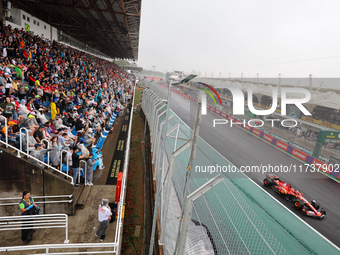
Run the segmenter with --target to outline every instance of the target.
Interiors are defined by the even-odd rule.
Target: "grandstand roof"
[[[13,7],[21,9],[46,22],[93,48],[97,49],[109,57],[117,58],[138,59],[138,54],[139,33],[141,9],[141,0],[28,0],[24,1],[20,0],[11,0]]]

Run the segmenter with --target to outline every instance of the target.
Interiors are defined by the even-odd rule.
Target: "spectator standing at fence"
[[[111,209],[108,204],[110,200],[106,199],[102,199],[102,203],[99,205],[98,212],[98,219],[99,223],[95,236],[100,236],[100,241],[104,241],[104,240],[106,236],[106,232],[112,213],[111,214]]]

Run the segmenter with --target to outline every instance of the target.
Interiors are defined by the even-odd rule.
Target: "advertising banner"
[[[293,149],[291,154],[295,156],[304,161],[306,161],[307,155],[306,153],[302,152],[301,151],[294,148]]]
[[[253,128],[253,133],[259,136],[261,136],[261,131],[255,128]]]
[[[288,150],[288,144],[285,143],[279,140],[276,141],[276,146],[286,151]]]
[[[269,135],[265,134],[263,135],[263,139],[264,139],[269,142],[272,143],[273,137]]]

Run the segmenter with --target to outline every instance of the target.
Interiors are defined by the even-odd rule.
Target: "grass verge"
[[[136,112],[133,116],[131,136],[131,145],[129,165],[128,167],[129,171],[127,183],[127,189],[123,235],[122,254],[143,254],[143,240],[144,218],[144,168],[141,149],[141,118]],[[140,230],[139,237],[135,235],[136,226],[140,226]],[[136,98],[140,98],[136,91]]]

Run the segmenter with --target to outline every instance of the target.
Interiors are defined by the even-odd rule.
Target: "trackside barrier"
[[[338,248],[295,215],[278,201],[250,179],[199,136],[197,143],[196,154],[187,187],[187,200],[183,197],[186,178],[188,174],[188,164],[191,148],[189,143],[192,136],[192,129],[171,110],[170,117],[166,125],[164,116],[159,117],[159,121],[155,121],[155,109],[161,95],[155,97],[155,91],[162,89],[161,94],[166,94],[167,90],[157,84],[150,83],[149,87],[144,92],[141,107],[147,119],[151,134],[166,142],[164,153],[160,149],[157,140],[153,145],[153,154],[157,154],[154,161],[154,175],[160,200],[155,206],[154,213],[159,215],[158,221],[154,223],[161,232],[159,243],[165,254],[310,254],[339,254],[340,249]],[[206,170],[218,164],[237,171],[228,171],[222,174],[223,179],[216,179],[218,172]],[[214,184],[208,182],[213,179],[220,182]],[[216,108],[210,107],[207,109],[217,112]],[[181,220],[182,227],[179,233],[179,226]],[[180,217],[184,207],[184,217]],[[192,204],[184,203],[191,199]],[[306,234],[301,236],[301,230]],[[150,244],[155,237],[151,237]],[[311,231],[305,231],[307,227]]]
[[[130,112],[129,128],[128,133],[126,145],[125,156],[123,171],[122,183],[122,187],[121,189],[119,202],[117,208],[117,221],[116,228],[115,239],[114,243],[120,244],[123,232],[123,221],[125,206],[126,189],[128,173],[128,167],[130,152],[130,148],[131,134],[132,124],[134,103],[135,97],[133,96],[132,105]],[[135,86],[134,84],[133,94],[134,96],[135,94]]]
[[[58,228],[65,228],[65,239],[64,243],[69,243],[68,236],[68,216],[65,214],[42,214],[40,215],[32,215],[14,216],[0,217],[0,231],[18,230],[25,229],[37,229]],[[0,251],[3,251],[1,247]]]
[[[216,114],[221,116],[226,119],[230,120],[241,127],[249,132],[254,134],[269,143],[282,150],[283,150],[299,159],[311,165],[317,169],[317,170],[321,171],[329,176],[329,177],[340,180],[340,171],[337,169],[333,169],[333,167],[322,161],[307,154],[280,140],[257,129],[246,124],[245,125],[239,120],[233,117],[210,106],[207,106],[207,109]],[[172,91],[178,94],[183,96],[188,99],[195,102],[198,100],[189,96],[189,97],[183,93],[173,89]],[[168,87],[161,85],[166,88]]]

